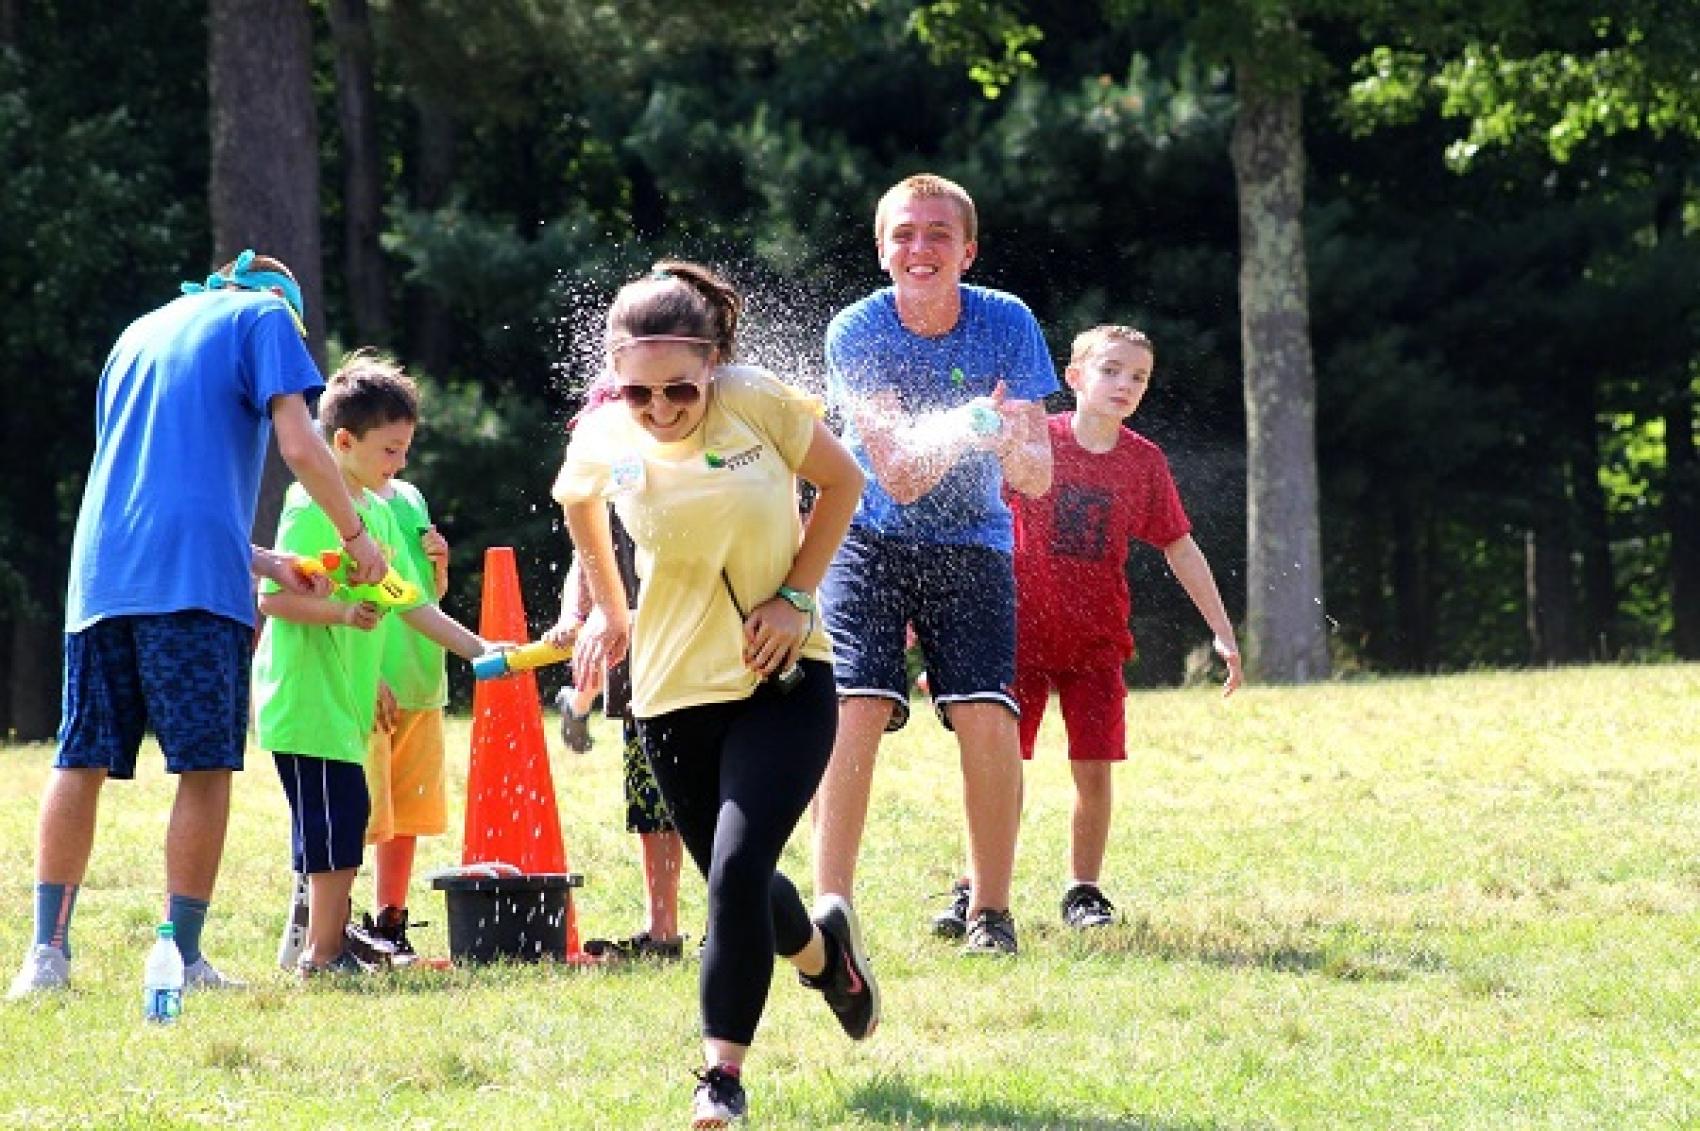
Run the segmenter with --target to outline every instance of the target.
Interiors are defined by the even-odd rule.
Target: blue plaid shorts
[[[248,717],[252,627],[200,609],[163,614],[108,617],[65,637],[62,715],[55,766],[61,769],[104,769],[113,779],[132,779],[143,734],[150,728],[159,740],[168,772],[243,769]]]

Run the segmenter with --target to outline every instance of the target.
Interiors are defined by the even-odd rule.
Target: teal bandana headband
[[[249,269],[256,255],[254,250],[246,249],[235,259],[231,277],[216,273],[209,275],[204,283],[183,282],[180,289],[185,295],[219,290],[230,287],[265,290],[275,287],[281,290],[299,331],[303,337],[309,336],[304,322],[305,308],[300,289],[295,281],[281,272]]]

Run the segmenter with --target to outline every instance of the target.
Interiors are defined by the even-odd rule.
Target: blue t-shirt
[[[250,533],[271,425],[269,405],[273,397],[319,389],[323,382],[282,299],[262,291],[221,290],[181,297],[131,323],[114,345],[100,379],[96,412],[96,447],[74,536],[66,609],[66,631],[76,632],[103,618],[200,609],[251,625],[255,619],[250,573]]]
[[[825,337],[829,397],[845,417],[844,441],[868,476],[853,524],[889,536],[930,544],[973,544],[1006,551],[1013,550],[1012,518],[1001,496],[1002,471],[994,454],[975,451],[964,456],[931,491],[908,506],[897,504],[878,482],[854,420],[854,404],[878,391],[895,390],[903,412],[911,415],[954,408],[991,392],[1001,379],[1010,399],[1038,400],[1058,389],[1054,365],[1037,321],[1022,301],[1009,293],[961,284],[962,310],[955,326],[942,336],[927,338],[906,329],[899,320],[894,289],[887,287],[843,309],[831,320]]]

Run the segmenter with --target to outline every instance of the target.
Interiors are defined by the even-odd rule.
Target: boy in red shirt
[[[1073,344],[1065,379],[1077,396],[1076,411],[1048,417],[1054,472],[1052,490],[1038,499],[1005,492],[1015,520],[1014,563],[1017,587],[1017,671],[1015,687],[1023,759],[1030,759],[1049,694],[1056,691],[1063,715],[1076,794],[1071,829],[1071,881],[1061,905],[1066,924],[1081,929],[1112,923],[1115,908],[1098,887],[1112,816],[1111,765],[1126,759],[1124,663],[1134,655],[1126,565],[1131,538],[1161,547],[1170,567],[1214,634],[1214,648],[1228,666],[1223,696],[1231,695],[1244,680],[1235,634],[1206,558],[1195,542],[1165,457],[1156,445],[1121,424],[1137,409],[1151,379],[1155,354],[1147,336],[1131,328],[1105,324],[1079,334]]]

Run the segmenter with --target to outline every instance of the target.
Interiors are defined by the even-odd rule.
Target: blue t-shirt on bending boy
[[[868,476],[853,524],[889,536],[932,544],[974,544],[1010,552],[1013,547],[1012,520],[1001,495],[1002,473],[995,454],[975,451],[964,456],[931,491],[910,505],[897,504],[878,482],[854,419],[858,403],[883,390],[895,391],[902,410],[911,415],[951,409],[990,393],[1003,380],[1009,399],[1038,400],[1058,389],[1054,366],[1038,323],[1022,301],[1006,292],[961,284],[962,310],[955,326],[944,335],[928,339],[905,328],[899,319],[894,289],[885,287],[837,313],[826,333],[828,393],[845,418],[844,441]]]
[[[270,429],[271,398],[317,389],[323,383],[283,300],[266,292],[224,290],[181,297],[131,323],[114,345],[101,376],[97,402],[97,444],[74,537],[66,611],[66,631],[78,632],[104,617],[204,610],[250,625],[256,620],[250,578],[250,532]]]

